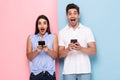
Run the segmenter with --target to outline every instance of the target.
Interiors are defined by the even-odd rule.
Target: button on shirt
[[[55,70],[55,59],[54,59],[44,51],[43,50],[31,61],[30,62],[30,68],[31,72],[35,74],[36,75],[43,71],[48,71],[52,76],[54,74]],[[54,36],[55,35],[51,34],[46,33],[44,36],[43,40],[45,41],[45,45],[47,45],[49,49],[52,49],[50,50],[54,49],[52,48],[54,37]],[[40,41],[40,35],[38,34],[34,35],[32,35],[31,34],[30,39],[32,43],[32,51],[35,51],[38,45],[38,41]]]
[[[66,27],[62,29],[59,33],[59,46],[65,46],[65,48],[67,48],[69,43],[70,43],[71,39],[77,39],[77,40],[80,44],[82,47],[86,47],[87,49],[88,45],[87,47],[87,43],[91,42],[95,42],[92,31],[87,27],[86,27],[81,24],[79,24],[79,25],[75,30],[72,28],[70,28],[67,24]],[[90,73],[91,71],[91,66],[90,62],[89,57],[88,55],[79,51],[73,50],[72,51],[71,50],[65,58],[64,61],[63,74],[75,74],[86,73]]]

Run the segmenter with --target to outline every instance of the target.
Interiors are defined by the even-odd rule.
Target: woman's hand
[[[47,52],[48,52],[49,49],[48,49],[47,45],[44,45],[43,48],[44,51]]]
[[[36,50],[38,53],[42,51],[42,46],[40,45],[38,45]]]

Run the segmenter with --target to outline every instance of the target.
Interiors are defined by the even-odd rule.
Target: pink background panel
[[[52,32],[56,34],[58,33],[58,26],[57,8],[57,0],[1,0],[0,3],[0,80],[29,80],[29,75],[30,73],[29,68],[28,61],[26,57],[26,40],[29,34],[33,34],[35,29],[35,22],[38,16],[42,14],[44,14],[48,17],[50,21],[51,27]],[[59,80],[59,63],[57,63],[57,72],[56,70],[57,76],[57,80]]]

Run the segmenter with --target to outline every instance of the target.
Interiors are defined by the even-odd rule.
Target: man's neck
[[[74,29],[75,30],[79,25],[79,23],[75,24],[77,25],[72,25],[68,24],[69,26],[70,27]]]

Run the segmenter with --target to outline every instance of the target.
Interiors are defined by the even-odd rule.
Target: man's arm
[[[67,47],[66,50],[64,46],[59,46],[59,58],[63,58],[67,56],[67,53],[69,53],[69,49]]]
[[[72,44],[74,43],[69,43],[67,48],[66,48],[63,46],[59,46],[59,57],[61,58],[66,57],[69,52],[69,51],[73,50],[74,45]]]
[[[95,42],[89,42],[88,44],[88,48],[83,47],[78,43],[75,44],[75,50],[78,50],[84,53],[91,55],[96,55],[96,46]]]

